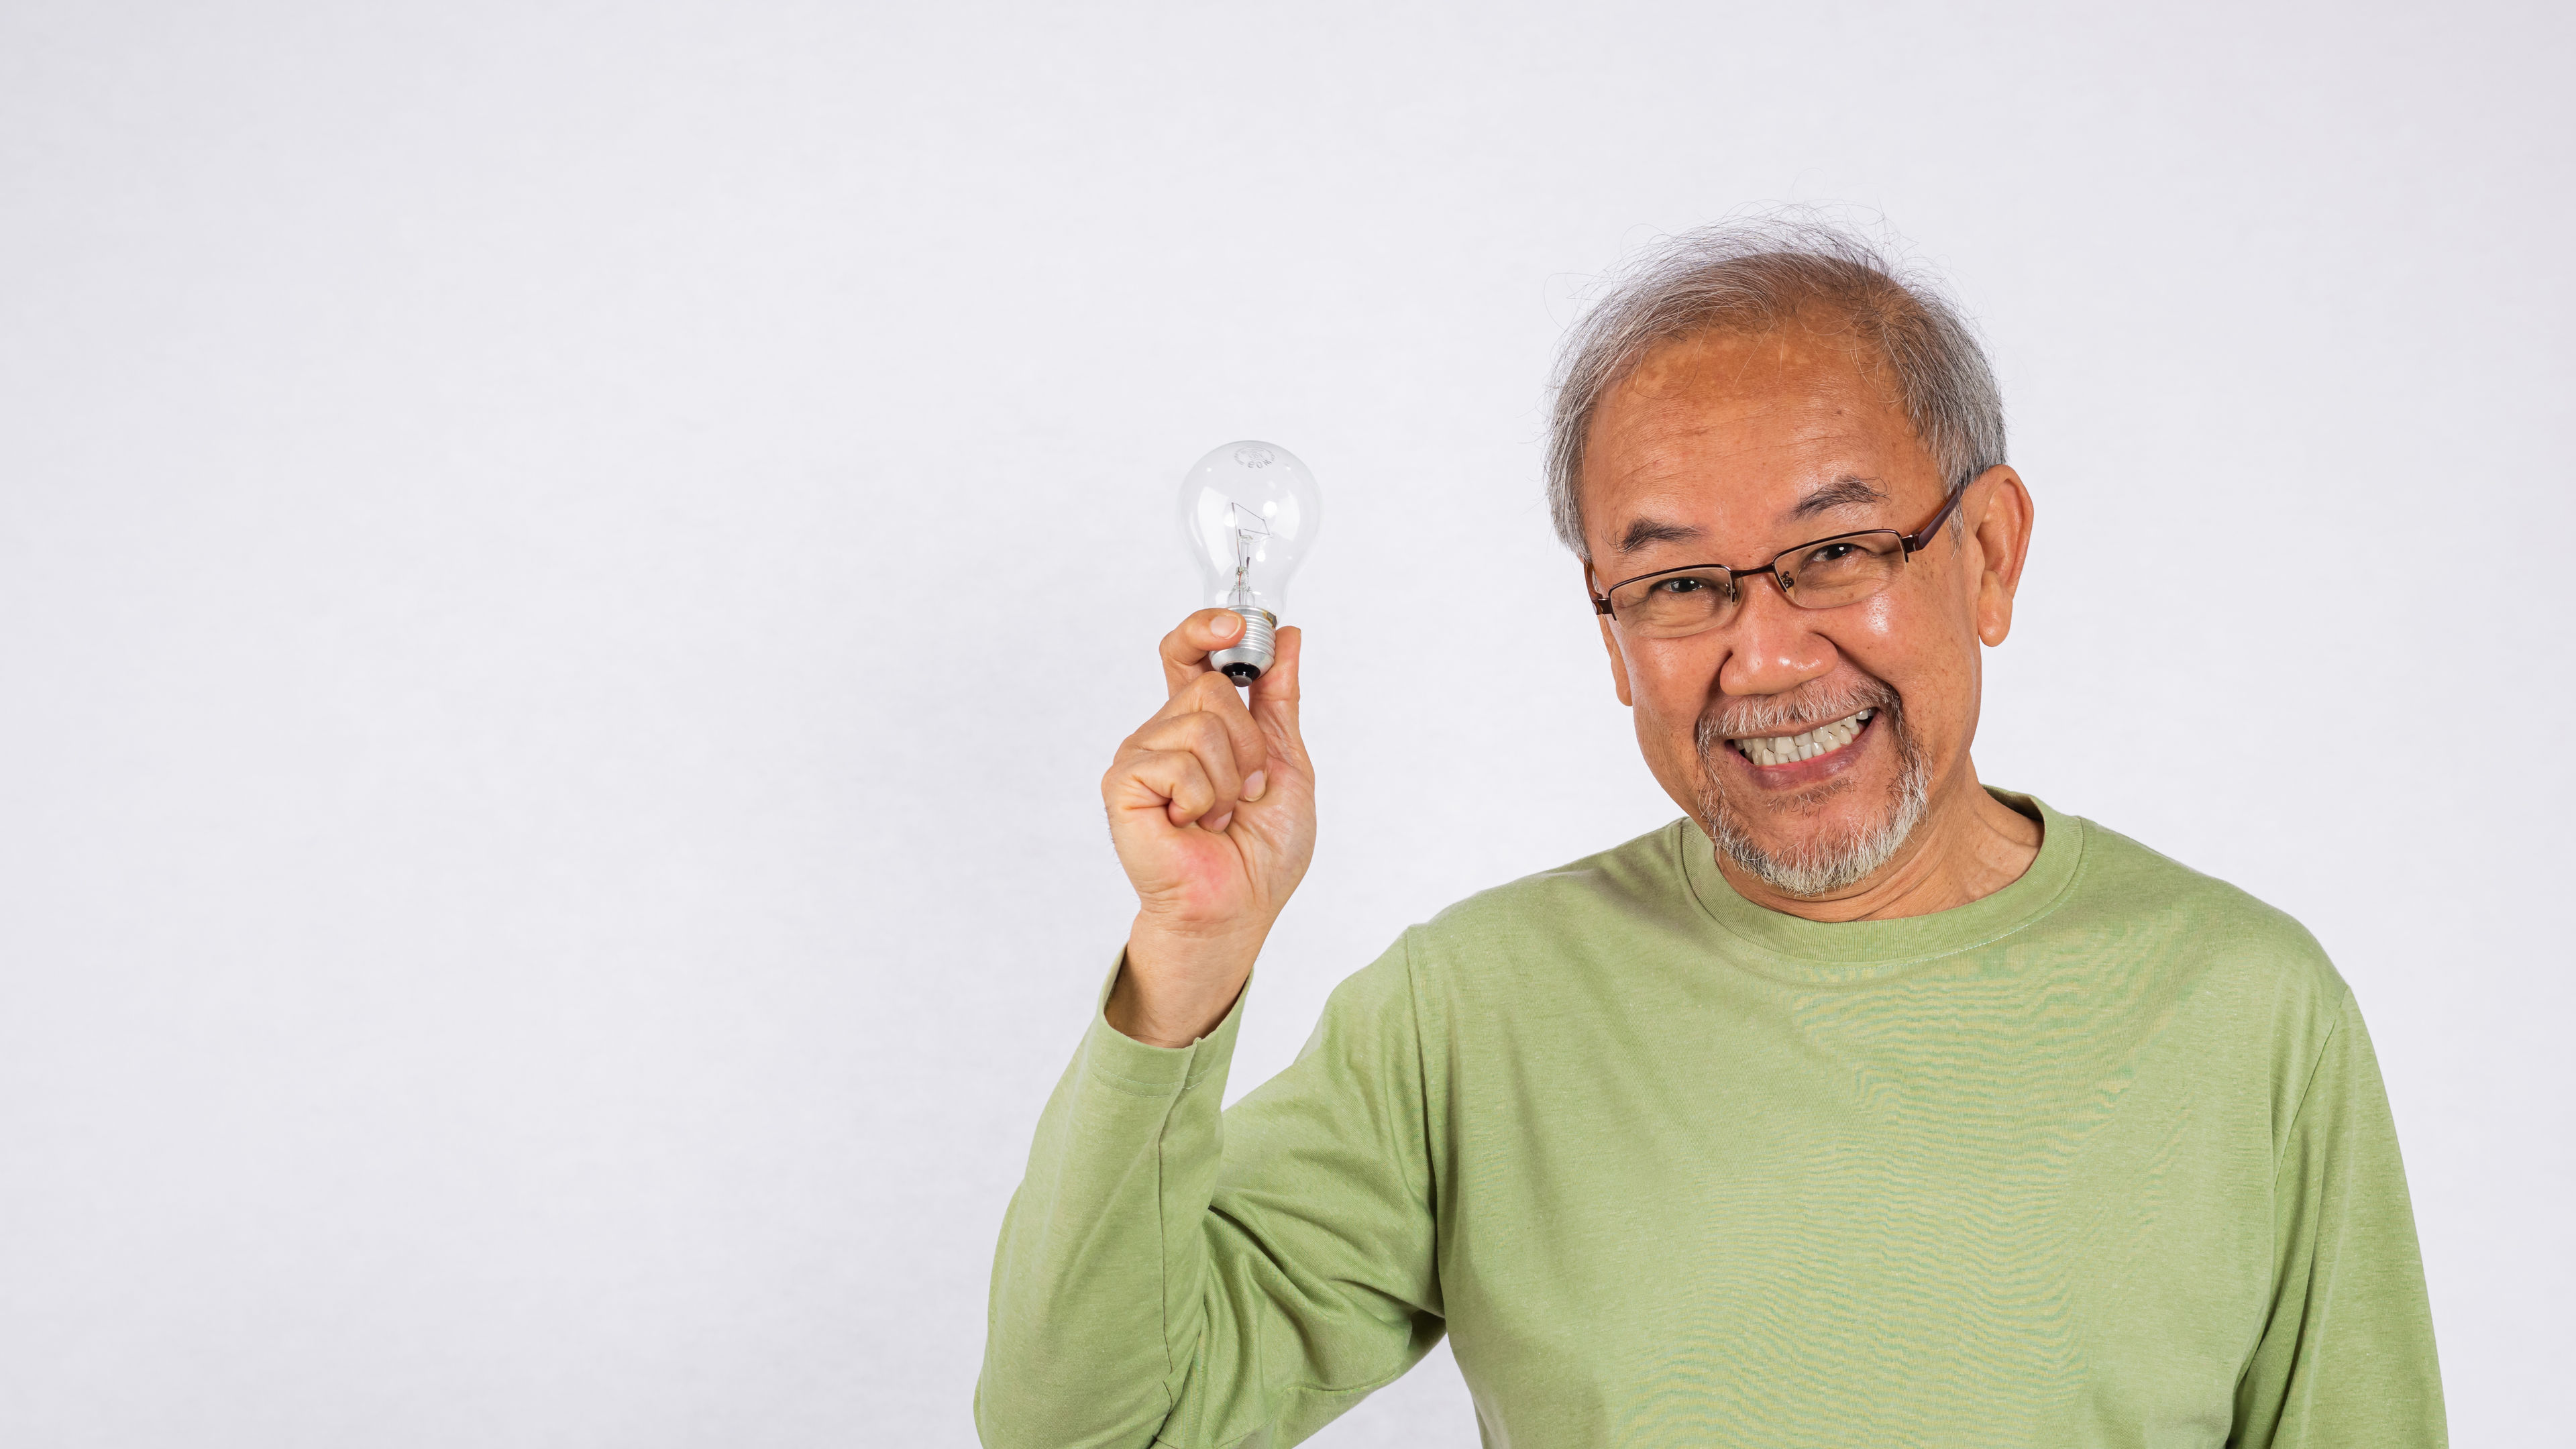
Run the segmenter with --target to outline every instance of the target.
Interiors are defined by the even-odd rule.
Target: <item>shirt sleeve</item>
[[[2284,1449],[2439,1449],[2448,1439],[2429,1304],[2396,1136],[2375,1054],[2357,1007],[2347,991],[2285,1141],[2274,1187],[2276,1262],[2270,1315],[2239,1385],[2232,1445]]]
[[[1157,1049],[1122,1036],[1096,1011],[1083,1043],[1042,1115],[1024,1178],[1005,1218],[991,1289],[987,1346],[974,1407],[984,1445],[1222,1448],[1267,1432],[1266,1444],[1293,1445],[1414,1364],[1443,1335],[1417,1013],[1402,943],[1334,991],[1316,1030],[1294,1064],[1223,1113],[1220,1104],[1243,1001],[1212,1032],[1186,1049]]]

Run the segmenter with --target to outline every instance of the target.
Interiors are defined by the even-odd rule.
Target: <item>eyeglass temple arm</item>
[[[1957,508],[1964,494],[1968,482],[1974,480],[1964,480],[1952,489],[1942,507],[1929,522],[1913,535],[1900,537],[1906,556],[1925,547]]]

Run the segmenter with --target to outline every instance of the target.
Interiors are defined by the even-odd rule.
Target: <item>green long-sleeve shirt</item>
[[[2087,821],[2004,796],[2043,821],[2043,848],[2022,880],[1973,904],[1925,917],[1827,926],[1758,908],[1736,896],[1687,822],[1453,906],[1338,987],[1297,1062],[1224,1113],[1219,1104],[1241,1009],[1189,1049],[1154,1049],[1095,1020],[1046,1110],[1000,1240],[976,1419],[988,1446],[1285,1446],[1312,1433],[1450,1334],[1489,1445],[2431,1446],[2445,1439],[2434,1344],[2398,1149],[2370,1042],[2345,984],[2295,921]]]

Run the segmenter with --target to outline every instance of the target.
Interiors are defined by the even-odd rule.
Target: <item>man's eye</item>
[[[1699,578],[1683,577],[1658,581],[1654,587],[1655,591],[1676,594],[1691,592],[1707,587],[1707,581]]]
[[[1840,561],[1859,551],[1857,545],[1846,542],[1824,544],[1810,555],[1810,563],[1830,563]]]

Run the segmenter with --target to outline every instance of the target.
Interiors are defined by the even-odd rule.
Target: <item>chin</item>
[[[1875,874],[1900,852],[1928,811],[1930,769],[1892,700],[1852,738],[1829,753],[1790,761],[1757,744],[1751,751],[1732,741],[1703,737],[1699,750],[1701,767],[1700,816],[1715,847],[1737,866],[1783,896],[1815,898],[1839,894]]]
[[[1919,793],[1906,795],[1897,810],[1874,821],[1806,833],[1804,838],[1787,844],[1769,845],[1756,841],[1750,832],[1738,828],[1731,813],[1722,812],[1712,817],[1711,840],[1730,860],[1782,895],[1817,899],[1842,892],[1874,876],[1902,849],[1925,813],[1926,799]]]

